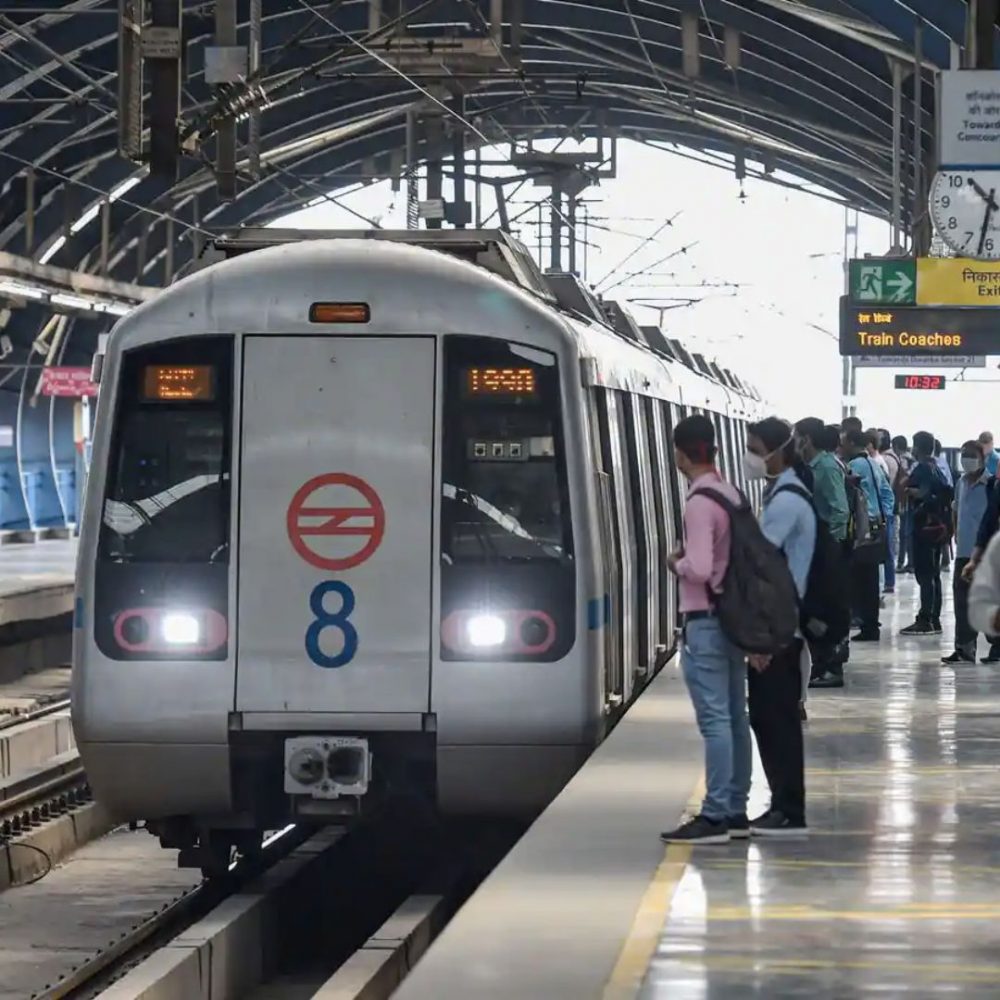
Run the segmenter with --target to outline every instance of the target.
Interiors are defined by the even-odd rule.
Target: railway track
[[[191,996],[285,997],[387,998],[462,902],[513,842],[513,836],[483,839],[481,829],[473,837],[409,824],[396,818],[361,823],[347,833],[326,829],[284,844],[280,857],[275,853],[262,874],[234,878],[229,884],[203,883],[39,994],[33,1000],[61,1000],[100,996],[108,1000],[125,1000],[149,995],[181,999]]]

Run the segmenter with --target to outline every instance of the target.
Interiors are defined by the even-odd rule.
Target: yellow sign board
[[[1000,306],[1000,261],[981,261],[962,258],[917,258],[916,304],[921,305],[971,306]]]

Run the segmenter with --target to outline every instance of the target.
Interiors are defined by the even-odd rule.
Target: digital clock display
[[[531,367],[516,367],[484,366],[482,367],[470,367],[465,370],[465,396],[473,398],[534,398],[537,391],[537,381],[535,369]]]
[[[210,402],[214,400],[215,392],[215,370],[213,365],[146,365],[143,371],[142,387],[144,400],[148,402]]]
[[[901,374],[895,376],[895,388],[900,389],[927,390],[941,390],[945,388],[946,380],[944,376],[936,375],[909,375]]]

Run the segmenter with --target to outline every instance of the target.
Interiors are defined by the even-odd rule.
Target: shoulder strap
[[[796,483],[785,483],[778,487],[772,495],[772,498],[782,492],[790,492],[800,497],[814,508],[814,503],[812,494],[802,486]]]
[[[717,490],[709,488],[702,488],[691,492],[690,498],[697,496],[704,496],[709,498],[722,507],[731,518],[740,510],[748,505],[745,497],[740,493],[740,506],[738,507],[727,497]]]
[[[882,506],[879,486],[874,467],[869,457],[865,455],[865,459],[868,464],[872,477],[874,490],[881,520],[885,521],[886,517]]]

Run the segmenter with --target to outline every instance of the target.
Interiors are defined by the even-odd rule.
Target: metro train
[[[344,823],[395,796],[421,795],[446,816],[531,816],[550,801],[674,649],[677,595],[665,558],[676,545],[683,493],[670,442],[673,423],[689,412],[708,412],[717,427],[723,471],[738,483],[747,422],[760,416],[760,395],[731,374],[593,295],[574,275],[541,273],[523,246],[503,233],[480,231],[321,233],[245,229],[215,240],[203,265],[118,322],[94,367],[101,384],[79,551],[72,698],[76,737],[95,796],[119,819],[141,821],[187,864],[212,871],[259,846],[263,833],[293,822]]]

